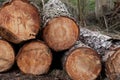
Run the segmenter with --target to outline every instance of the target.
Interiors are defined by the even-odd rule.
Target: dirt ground
[[[0,74],[0,80],[71,80],[67,74],[62,70],[58,70],[60,69],[56,70],[53,70],[51,71],[47,74],[39,76],[27,75],[24,74],[17,69],[15,70],[11,70],[7,72],[1,73]]]

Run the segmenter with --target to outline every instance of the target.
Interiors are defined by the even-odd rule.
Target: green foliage
[[[0,0],[0,2],[4,2],[6,0]]]
[[[95,0],[89,0],[88,3],[88,10],[90,11],[94,11],[95,7]]]
[[[71,3],[75,6],[77,6],[77,0],[70,0]]]
[[[90,11],[94,11],[95,7],[95,0],[88,0],[87,5],[88,10]],[[77,6],[78,3],[77,0],[69,0],[69,1],[73,6]]]

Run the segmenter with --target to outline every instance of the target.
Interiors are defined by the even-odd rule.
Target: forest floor
[[[19,69],[14,70],[16,69],[12,70],[9,71],[4,73],[0,73],[0,80],[71,80],[67,74],[62,70],[58,69],[59,70],[53,70],[51,71],[47,74],[39,76],[27,75],[26,75],[19,71]]]

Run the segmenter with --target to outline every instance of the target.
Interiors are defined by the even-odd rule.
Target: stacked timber
[[[102,65],[101,61],[105,63],[106,73],[106,74],[110,80],[115,80],[119,78],[120,70],[119,64],[120,60],[119,56],[120,52],[120,45],[119,40],[115,40],[108,36],[80,27],[79,26],[75,20],[68,11],[66,6],[59,0],[49,0],[43,7],[42,17],[42,21],[40,20],[39,9],[37,8],[27,0],[11,0],[3,5],[0,9],[0,35],[4,39],[12,43],[17,45],[17,47],[22,44],[24,44],[19,50],[16,54],[16,60],[18,67],[22,73],[26,74],[39,75],[45,74],[49,71],[52,61],[52,56],[54,53],[52,54],[51,50],[56,53],[62,51],[64,52],[63,67],[67,74],[69,75],[71,79],[76,80],[95,80],[99,76],[102,69]],[[15,58],[15,54],[14,50],[10,45],[9,43],[3,40],[0,40],[0,72],[2,72],[6,71],[11,68],[14,63]],[[42,33],[42,37],[41,35],[43,41],[37,39],[36,36],[37,34],[38,36],[38,32]],[[42,32],[41,30],[40,26],[41,22],[43,22],[42,28]],[[30,40],[33,39],[35,40]]]

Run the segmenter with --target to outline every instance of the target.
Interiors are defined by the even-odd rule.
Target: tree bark
[[[3,40],[0,40],[0,72],[4,72],[8,70],[13,66],[15,58],[15,54],[13,49],[11,45],[7,42]]]
[[[69,13],[67,8],[64,3],[63,3],[59,0],[50,0],[43,6],[43,10],[42,17],[44,26],[42,27],[45,27],[49,20],[50,20],[56,17],[63,16],[71,17],[71,14]]]
[[[0,30],[0,36],[1,36],[7,40],[14,43],[19,43],[23,41],[35,38],[40,28],[40,18],[38,10],[34,5],[30,4],[31,3],[27,0],[10,0],[12,1],[8,2],[1,7],[0,12],[0,29],[5,29],[3,30],[6,32],[2,32],[4,31]],[[7,34],[2,34],[5,33],[7,33]],[[9,34],[10,35],[6,35],[8,34]]]
[[[75,46],[68,51],[65,56],[63,62],[63,66],[65,70],[71,78],[71,79],[76,80],[95,80],[98,76],[100,74],[101,68],[101,63],[100,58],[96,51],[87,46],[82,43],[83,42],[78,41]]]
[[[115,39],[111,39],[113,38],[105,35],[104,35],[97,31],[92,31],[85,28],[81,28],[80,31],[81,32],[80,35],[80,39],[82,42],[96,50],[97,50],[98,53],[102,56],[107,55],[107,51],[108,52],[113,49],[115,49],[119,47],[120,47],[120,40]]]
[[[57,17],[50,20],[45,27],[43,31],[43,36],[44,40],[48,45],[49,47],[56,51],[60,51],[68,49],[72,46],[73,46],[76,41],[77,41],[79,34],[79,29],[77,24],[71,19],[67,17],[64,17],[60,16],[62,17]]]
[[[43,42],[39,41],[33,41],[29,43],[24,45],[20,50],[16,58],[17,58],[17,64],[19,68],[22,72],[26,74],[39,75],[47,73],[50,67],[52,60],[52,55],[50,50]]]

